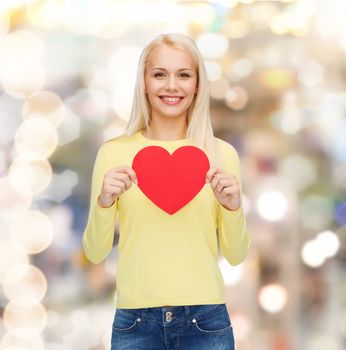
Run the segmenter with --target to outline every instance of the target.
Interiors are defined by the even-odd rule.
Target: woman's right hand
[[[129,189],[132,185],[131,181],[136,184],[138,184],[137,176],[132,168],[128,166],[122,166],[120,167],[112,168],[105,173],[103,181],[102,188],[97,200],[99,205],[104,208],[112,206],[115,201],[119,198],[122,193]]]

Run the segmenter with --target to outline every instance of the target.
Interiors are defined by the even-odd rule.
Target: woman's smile
[[[159,96],[159,97],[164,104],[171,105],[177,105],[182,101],[184,97],[178,96]]]

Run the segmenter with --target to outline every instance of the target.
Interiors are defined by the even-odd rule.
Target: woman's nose
[[[176,89],[177,87],[177,82],[175,78],[176,77],[169,77],[168,82],[168,87],[171,89]]]

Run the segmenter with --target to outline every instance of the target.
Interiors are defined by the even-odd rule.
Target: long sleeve
[[[220,249],[221,253],[231,265],[237,265],[244,261],[247,255],[251,242],[251,238],[247,228],[246,217],[244,212],[242,202],[240,208],[234,211],[229,210],[225,208],[218,202],[218,229]],[[228,144],[227,147],[227,152],[225,162],[225,171],[236,176],[239,183],[241,198],[242,200],[242,184],[239,155],[236,150],[232,145]]]
[[[83,247],[86,257],[95,264],[101,263],[109,253],[113,246],[114,232],[117,213],[117,201],[115,201],[111,207],[103,208],[98,204],[97,200],[101,190],[104,176],[105,173],[111,168],[107,151],[107,143],[104,143],[100,148],[97,154],[94,166],[92,177],[91,191],[89,212],[88,219],[83,235]]]

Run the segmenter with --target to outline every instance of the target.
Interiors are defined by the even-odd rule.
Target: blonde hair
[[[209,98],[210,100],[209,89],[209,84],[206,71],[202,57],[197,47],[189,37],[180,33],[168,33],[161,34],[154,38],[143,50],[140,57],[136,80],[134,95],[130,119],[126,127],[124,134],[131,135],[144,129],[149,128],[150,116],[151,111],[149,102],[145,93],[145,72],[152,50],[160,45],[167,45],[172,48],[180,49],[188,53],[191,57],[194,63],[197,73],[198,90],[187,112],[187,121],[188,125],[186,137],[191,140],[199,147],[205,151],[209,159],[210,166],[221,166],[221,157],[217,141],[214,137],[214,135],[211,123]]]

